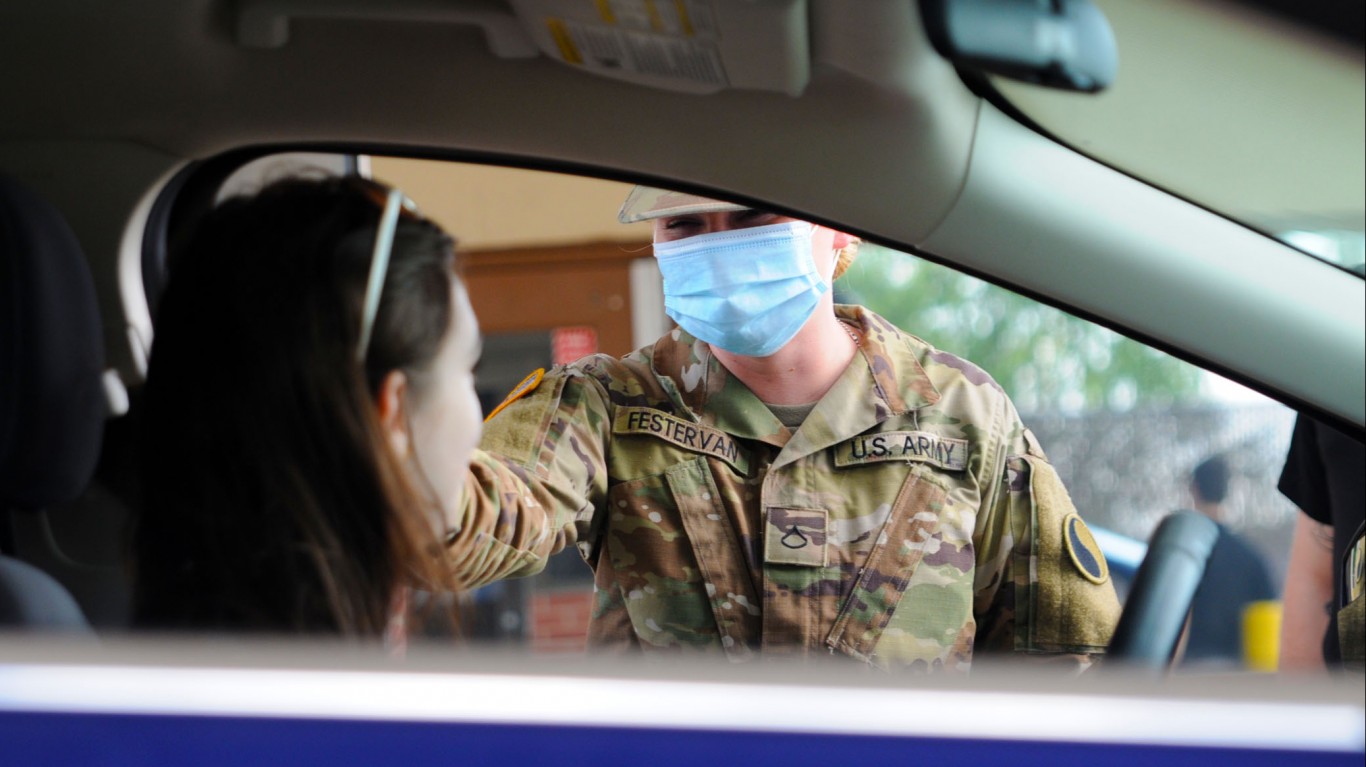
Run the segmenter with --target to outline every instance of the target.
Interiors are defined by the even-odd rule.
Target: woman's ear
[[[412,438],[408,426],[410,420],[406,415],[405,410],[408,406],[408,382],[406,376],[402,371],[395,370],[388,373],[382,380],[377,397],[376,405],[382,428],[397,458],[406,458],[411,448]]]
[[[831,230],[834,235],[832,245],[835,250],[841,250],[850,244],[859,242],[860,238],[846,233],[835,230]]]

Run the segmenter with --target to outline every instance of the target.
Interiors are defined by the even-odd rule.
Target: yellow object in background
[[[1274,672],[1278,669],[1279,646],[1282,614],[1282,603],[1277,600],[1263,600],[1249,603],[1244,609],[1242,614],[1243,658],[1244,665],[1249,671]]]

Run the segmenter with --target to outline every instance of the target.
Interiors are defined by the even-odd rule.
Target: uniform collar
[[[655,343],[651,366],[677,405],[700,422],[739,437],[757,440],[784,448],[778,462],[788,462],[856,435],[888,419],[936,403],[940,396],[902,332],[877,314],[860,306],[836,305],[836,317],[855,328],[861,339],[859,352],[795,434],[782,425],[764,404],[720,363],[707,345],[678,327]]]

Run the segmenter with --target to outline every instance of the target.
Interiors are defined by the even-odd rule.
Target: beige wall
[[[437,161],[374,157],[371,161],[371,175],[377,180],[400,187],[418,204],[422,212],[458,238],[460,251],[473,251],[521,247],[562,245],[608,241],[649,241],[650,224],[621,225],[615,216],[631,185],[546,172]]]

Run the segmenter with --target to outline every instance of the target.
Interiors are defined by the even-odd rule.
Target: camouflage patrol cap
[[[699,213],[745,210],[747,206],[722,201],[696,195],[638,185],[629,193],[618,214],[618,220],[623,224],[670,216]]]

